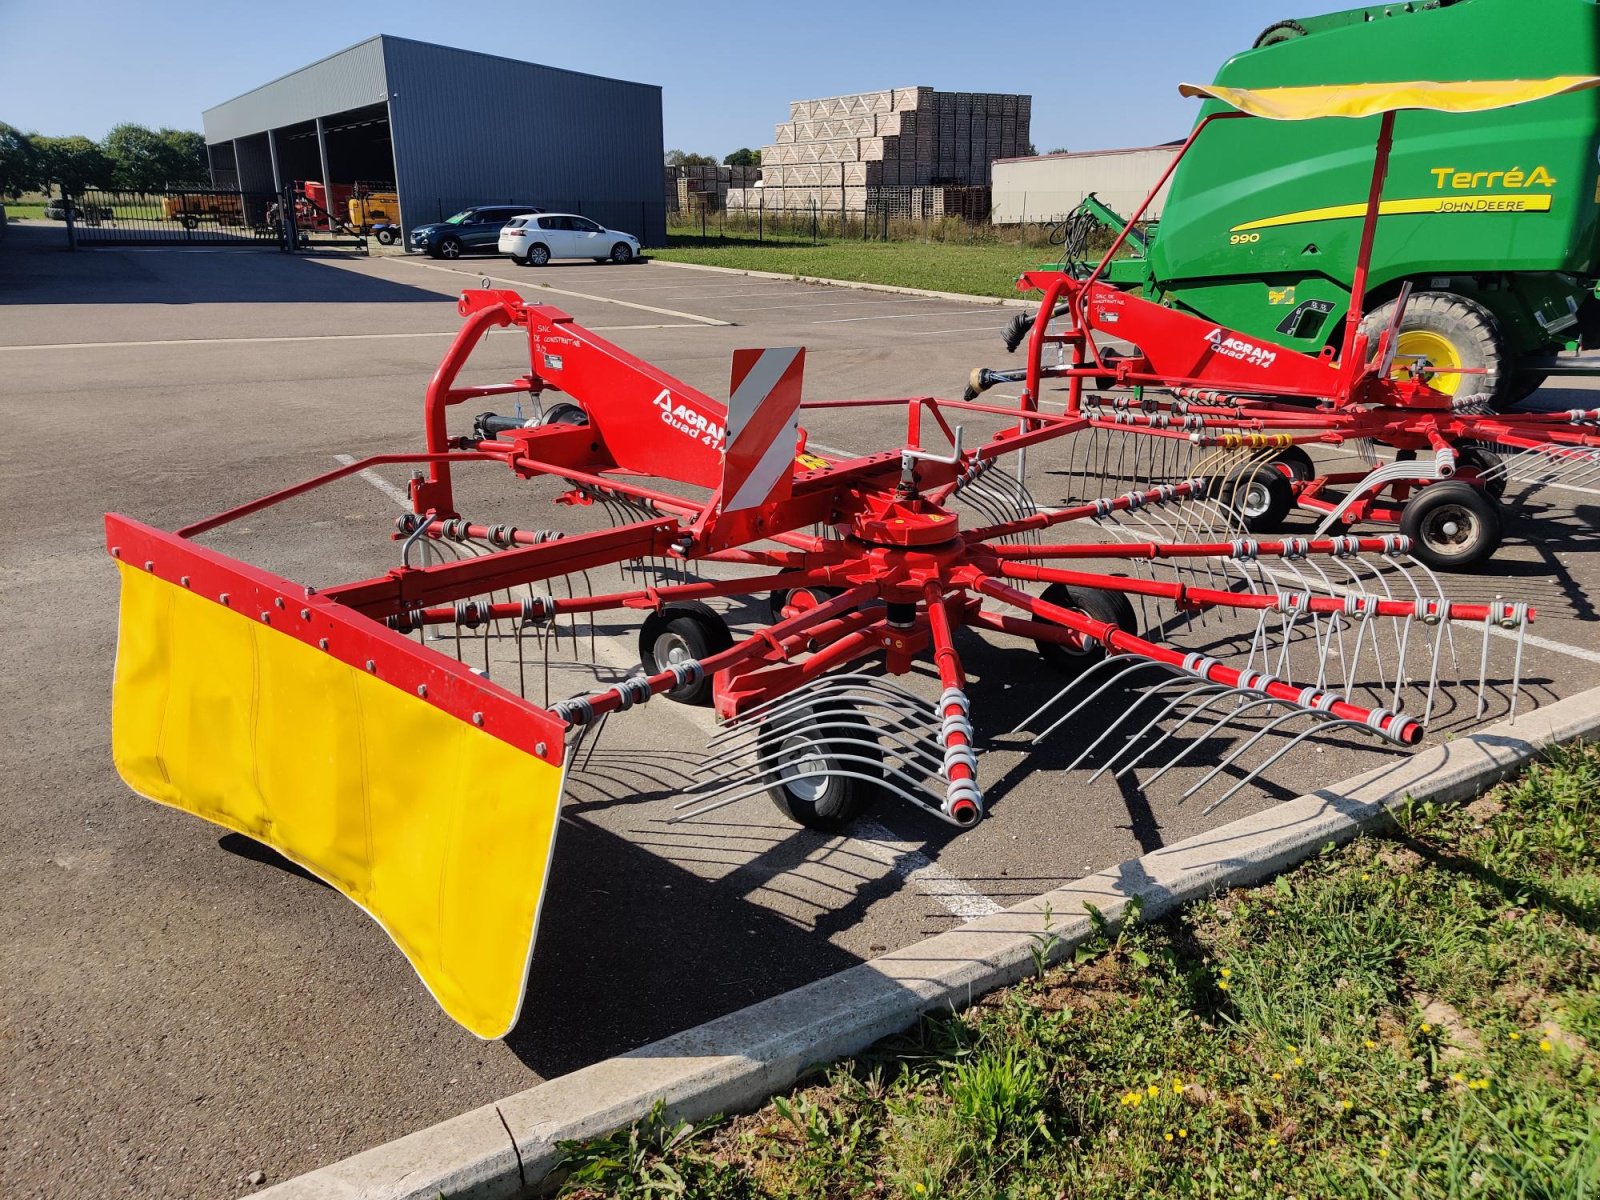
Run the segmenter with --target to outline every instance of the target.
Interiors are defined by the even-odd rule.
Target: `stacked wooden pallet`
[[[725,200],[730,208],[805,209],[864,211],[873,189],[951,186],[988,186],[992,161],[1028,153],[1031,96],[1011,94],[941,92],[922,86],[792,102],[788,121],[776,126],[773,142],[762,150],[762,187],[730,187]]]

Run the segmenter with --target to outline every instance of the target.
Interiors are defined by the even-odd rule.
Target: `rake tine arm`
[[[1410,746],[1422,740],[1421,724],[1407,716],[1382,709],[1372,709],[1340,700],[1314,687],[1294,687],[1263,673],[1239,671],[1195,651],[1187,654],[1158,645],[1107,623],[1038,599],[974,569],[963,578],[964,586],[1104,645],[1110,651],[1129,654],[1172,667],[1224,687],[1244,687],[1299,707],[1327,712],[1339,719],[1360,721],[1391,740]]]
[[[1290,607],[1289,593],[1254,594],[1193,587],[1181,583],[1107,576],[1013,562],[999,562],[998,573],[1005,578],[1117,591],[1169,599],[1181,607],[1222,607],[1243,610],[1281,610]],[[1534,620],[1537,611],[1528,605],[1515,606],[1503,601],[1487,604],[1450,603],[1430,600],[1406,601],[1353,593],[1342,596],[1306,596],[1296,592],[1293,607],[1314,613],[1471,621],[1485,621],[1493,613],[1493,621]]]
[[[1396,534],[1380,537],[1264,540],[1238,539],[1227,542],[1130,542],[1113,545],[1097,544],[1008,545],[990,547],[989,552],[999,559],[1080,558],[1134,558],[1167,559],[1191,558],[1302,557],[1308,554],[1330,555],[1355,551],[1377,554],[1403,552],[1409,548],[1409,540]]]
[[[638,556],[665,552],[679,534],[679,523],[674,519],[643,522],[463,560],[418,568],[395,567],[385,576],[323,589],[323,595],[378,620],[419,607],[467,598],[479,593],[537,581]]]
[[[975,823],[983,814],[983,794],[978,784],[974,733],[969,717],[969,703],[965,691],[965,676],[959,655],[954,646],[952,627],[941,584],[931,581],[925,589],[926,612],[936,664],[943,689],[938,704],[938,715],[941,723],[939,740],[943,748],[946,795],[942,806],[945,813],[959,824]]]
[[[824,627],[842,614],[848,614],[837,624],[844,634],[816,654],[804,664],[808,670],[821,660],[820,669],[863,653],[858,641],[864,634],[853,626],[877,620],[873,613],[848,612],[876,595],[876,587],[864,584],[734,644],[728,649],[701,660],[688,660],[649,676],[631,676],[608,690],[562,701],[551,707],[557,716],[571,724],[586,724],[613,711],[625,710],[672,689],[769,653],[776,653],[785,658],[811,640],[824,637]]]
[[[823,584],[828,580],[822,571],[801,571],[720,581],[706,581],[633,590],[616,593],[564,598],[550,598],[543,611],[529,614],[523,601],[474,604],[473,621],[535,617],[542,618],[557,614],[590,613],[608,610],[658,608],[674,601],[754,594],[759,592]],[[447,623],[461,619],[462,606],[432,607],[409,612],[392,619],[402,628]]]
[[[1188,480],[1178,484],[1165,485],[1050,511],[1042,511],[1021,519],[966,532],[962,535],[969,543],[974,544],[1078,520],[1102,518],[1111,514],[1139,508],[1148,503],[1164,503],[1174,499],[1196,497],[1203,489],[1201,480]]]

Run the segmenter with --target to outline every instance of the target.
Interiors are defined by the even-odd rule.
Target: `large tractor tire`
[[[1449,396],[1487,394],[1491,408],[1502,410],[1519,400],[1515,368],[1508,355],[1498,319],[1486,307],[1469,298],[1455,293],[1426,291],[1412,294],[1401,323],[1396,353],[1400,356],[1419,356],[1436,368],[1469,368],[1472,374],[1441,374],[1434,377],[1431,386]],[[1390,301],[1370,311],[1362,326],[1372,346],[1390,322],[1396,301]],[[1395,371],[1403,370],[1399,359]]]
[[[1252,48],[1257,49],[1306,36],[1308,31],[1298,22],[1291,20],[1285,20],[1276,23],[1266,28],[1255,41]]]

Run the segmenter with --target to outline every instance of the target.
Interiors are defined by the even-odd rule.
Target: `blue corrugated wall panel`
[[[663,141],[661,87],[606,78],[387,36],[382,39],[389,90],[390,117],[403,219],[408,227],[434,220],[476,203],[526,203],[556,211],[579,212],[609,227],[636,234],[649,246],[665,243],[665,207],[661,184]]]

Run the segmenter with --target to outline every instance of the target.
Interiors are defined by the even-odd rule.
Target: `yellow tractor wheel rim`
[[[1448,395],[1455,395],[1461,388],[1463,377],[1460,373],[1441,373],[1464,365],[1463,357],[1454,343],[1443,335],[1429,330],[1414,329],[1400,331],[1396,353],[1395,376],[1401,376],[1424,362],[1439,372],[1429,377],[1428,382],[1435,390]]]

